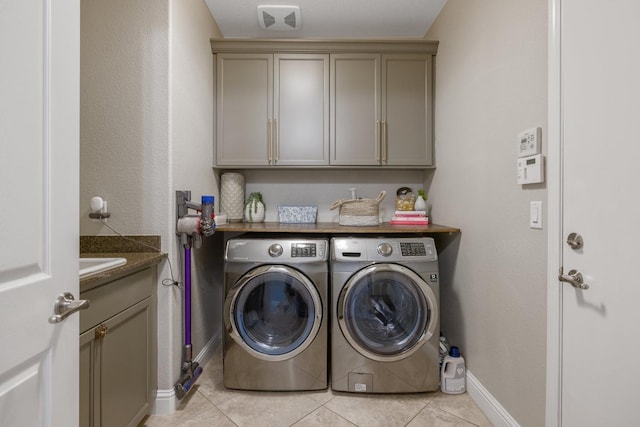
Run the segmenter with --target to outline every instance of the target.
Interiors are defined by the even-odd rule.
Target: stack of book
[[[390,224],[395,225],[429,225],[429,220],[427,216],[426,211],[417,211],[395,211],[395,215],[390,219]]]

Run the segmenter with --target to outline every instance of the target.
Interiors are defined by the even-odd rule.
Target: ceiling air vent
[[[301,20],[300,9],[298,6],[282,5],[259,5],[257,8],[258,19],[260,27],[263,29],[271,31],[287,31],[298,30],[301,25]]]

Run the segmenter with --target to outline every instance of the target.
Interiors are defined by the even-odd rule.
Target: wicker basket
[[[339,207],[339,224],[347,226],[370,226],[379,224],[379,203],[384,199],[386,192],[382,191],[376,199],[342,199],[335,202],[330,206],[331,211]]]

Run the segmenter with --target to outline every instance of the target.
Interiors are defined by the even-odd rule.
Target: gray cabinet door
[[[328,109],[329,87],[329,59],[327,54],[256,54],[222,53],[217,55],[216,65],[217,73],[216,93],[217,99],[216,162],[218,166],[316,166],[329,164]]]
[[[96,372],[100,377],[100,427],[136,425],[143,419],[150,409],[151,385],[151,320],[150,297],[105,322],[108,332],[100,341],[100,363]]]
[[[432,77],[431,70],[433,57],[429,54],[382,54],[382,104],[381,119],[383,124],[382,129],[382,165],[432,165]]]
[[[340,53],[331,55],[330,64],[330,109],[331,165],[379,165],[381,157],[380,146],[380,54],[374,53]]]
[[[152,269],[148,268],[82,293],[80,297],[91,300],[90,309],[81,312],[80,357],[80,427],[99,427],[136,425],[149,413],[155,380],[154,317],[152,287],[155,281]]]
[[[432,165],[432,54],[358,54],[345,53],[331,55],[331,107],[330,111],[331,125],[331,165],[425,166]]]
[[[329,164],[329,54],[275,54],[274,59],[274,101],[273,140],[273,166],[313,166]]]
[[[273,54],[252,54],[220,53],[216,59],[216,163],[221,166],[255,166],[268,165],[272,155],[271,146],[273,95]]]

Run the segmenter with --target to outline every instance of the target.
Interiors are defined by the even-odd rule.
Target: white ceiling
[[[278,0],[204,0],[225,38],[272,38],[351,39],[376,39],[423,38],[447,0]],[[301,23],[300,29],[291,31],[269,31],[261,29],[258,23],[257,5],[296,5],[300,7]]]

